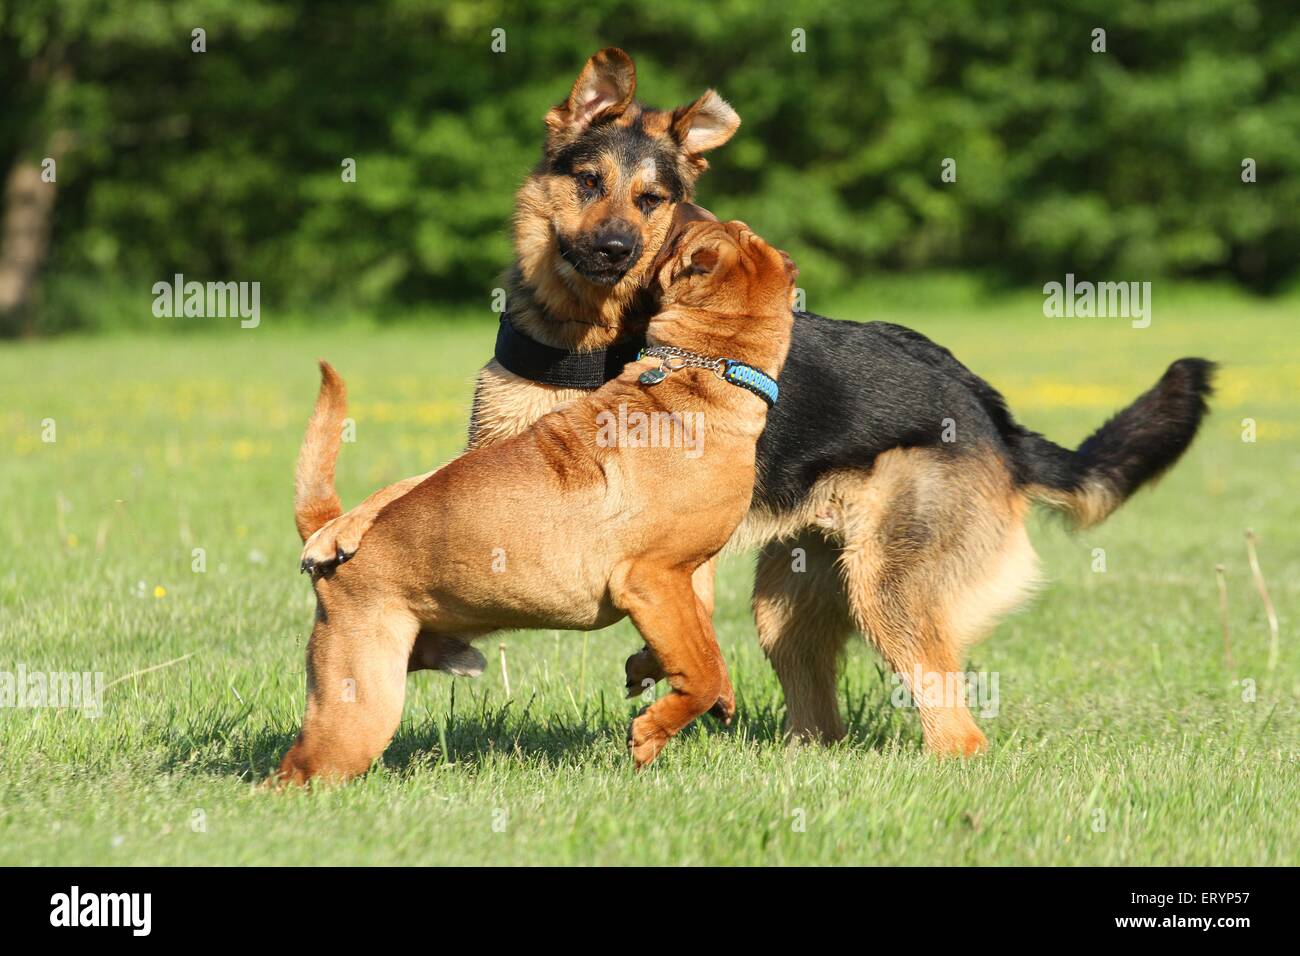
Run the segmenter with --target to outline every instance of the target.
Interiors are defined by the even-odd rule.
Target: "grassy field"
[[[738,721],[726,731],[706,720],[677,738],[648,773],[633,774],[622,742],[633,705],[621,699],[622,659],[640,644],[627,622],[598,634],[516,633],[485,642],[490,671],[474,682],[426,673],[411,676],[404,724],[380,766],[347,787],[277,795],[255,789],[291,741],[301,717],[312,592],[297,570],[291,507],[293,456],[316,389],[314,357],[330,357],[350,382],[358,441],[344,446],[338,479],[345,502],[453,456],[463,440],[473,374],[491,350],[492,317],[379,331],[280,331],[269,317],[259,329],[187,336],[81,339],[0,346],[0,672],[102,672],[108,685],[100,718],[71,709],[0,709],[0,863],[7,864],[1214,864],[1300,864],[1300,666],[1294,632],[1300,585],[1300,361],[1295,302],[1260,303],[1193,293],[1157,301],[1152,327],[1135,331],[1124,319],[1044,319],[1040,297],[1013,298],[952,312],[903,295],[894,309],[869,300],[828,305],[831,315],[899,320],[934,336],[1004,391],[1023,422],[1072,444],[1155,380],[1170,359],[1199,353],[1226,363],[1213,414],[1193,451],[1155,491],[1143,493],[1101,528],[1072,536],[1044,517],[1032,529],[1048,581],[1038,599],[974,649],[971,668],[999,674],[998,714],[981,720],[993,750],[974,762],[938,762],[922,752],[915,712],[890,706],[891,685],[864,641],[853,642],[842,676],[850,739],[830,749],[788,749],[781,741],[782,696],[755,640],[747,605],[751,557],[730,558],[721,571],[717,627],[739,697]],[[1246,562],[1244,530],[1252,527],[1281,627],[1280,656],[1270,668],[1268,626]],[[1234,668],[1225,663],[1214,564],[1225,565]],[[512,697],[503,684],[497,643],[505,643]],[[1242,441],[1245,418],[1254,419],[1257,441]]]

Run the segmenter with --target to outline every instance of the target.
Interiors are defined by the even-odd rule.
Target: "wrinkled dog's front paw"
[[[655,759],[667,742],[668,736],[652,718],[643,714],[633,720],[629,728],[627,744],[637,770],[641,770]]]
[[[644,647],[629,657],[625,664],[625,672],[627,696],[630,700],[653,688],[655,684],[666,676],[657,657],[649,647]]]

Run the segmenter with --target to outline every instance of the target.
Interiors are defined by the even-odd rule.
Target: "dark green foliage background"
[[[807,288],[834,293],[879,271],[968,269],[995,283],[1039,285],[1066,272],[1111,279],[1222,276],[1266,293],[1294,281],[1300,257],[1300,15],[1292,0],[1163,0],[1128,4],[883,0],[824,3],[675,0],[624,2],[320,2],[316,0],[0,0],[0,165],[40,157],[56,131],[72,132],[74,143],[59,166],[56,220],[36,329],[98,324],[109,289],[148,303],[151,283],[182,271],[187,278],[261,280],[263,301],[285,307],[327,302],[385,313],[416,302],[485,301],[510,254],[508,224],[514,188],[538,156],[544,111],[564,95],[585,58],[602,45],[622,45],[638,62],[640,98],[658,106],[679,105],[713,85],[738,109],[744,124],[701,183],[700,199],[725,217],[741,217],[796,255]],[[207,53],[190,53],[190,30],[207,29]],[[341,158],[357,159],[357,183],[340,182]],[[958,182],[939,180],[944,157],[957,159]],[[807,30],[807,53],[791,53],[791,30]],[[1258,162],[1258,183],[1242,184],[1244,157]],[[507,52],[491,53],[491,30],[506,29]],[[1107,53],[1090,52],[1095,27],[1107,30]]]

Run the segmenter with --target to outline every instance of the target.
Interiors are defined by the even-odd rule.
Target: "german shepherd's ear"
[[[605,48],[591,57],[578,77],[567,100],[551,109],[544,118],[549,130],[547,149],[554,149],[574,140],[593,123],[622,115],[633,102],[636,86],[635,66],[631,58],[620,48]]]
[[[671,128],[672,136],[682,148],[688,163],[702,173],[709,165],[701,154],[725,144],[734,134],[740,125],[740,118],[734,109],[711,88],[690,105],[677,108],[673,113]]]

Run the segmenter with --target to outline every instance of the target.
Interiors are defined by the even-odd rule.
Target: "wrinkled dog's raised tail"
[[[308,425],[297,461],[295,477],[295,519],[298,532],[304,542],[318,529],[342,513],[341,501],[335,489],[335,466],[340,448],[347,401],[346,385],[329,363],[320,359],[321,385],[316,404]]]

